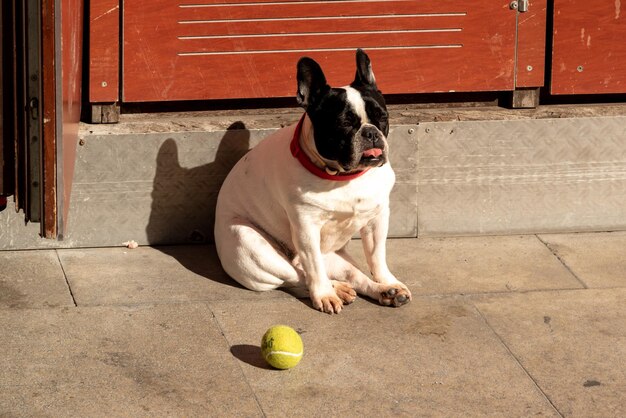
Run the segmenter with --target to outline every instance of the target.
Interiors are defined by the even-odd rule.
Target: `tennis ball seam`
[[[303,355],[303,352],[296,353],[285,351],[271,351],[266,354],[266,358],[267,357],[274,355],[285,355],[293,357],[299,357]]]

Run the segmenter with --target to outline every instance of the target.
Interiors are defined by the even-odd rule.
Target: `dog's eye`
[[[376,120],[377,120],[383,123],[387,122],[388,118],[388,114],[378,109],[375,109],[373,112],[373,119]]]
[[[356,127],[359,123],[360,119],[353,113],[354,112],[348,111],[343,114],[340,125],[343,128],[348,129],[352,129]]]

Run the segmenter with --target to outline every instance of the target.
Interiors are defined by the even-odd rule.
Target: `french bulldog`
[[[271,134],[246,154],[230,171],[219,192],[216,209],[215,240],[218,255],[225,272],[246,288],[257,291],[285,288],[310,296],[313,307],[325,313],[338,313],[359,294],[372,298],[387,306],[402,306],[411,300],[410,290],[390,272],[386,260],[386,242],[389,220],[389,196],[395,181],[395,175],[389,162],[388,114],[384,99],[377,86],[369,57],[360,48],[356,53],[356,77],[348,87],[330,88],[319,64],[311,58],[302,57],[297,64],[297,103],[306,110],[299,122]],[[346,251],[347,244],[358,231],[372,278],[360,271]]]

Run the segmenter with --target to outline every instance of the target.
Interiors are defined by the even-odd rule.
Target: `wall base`
[[[586,109],[556,106],[532,111],[493,109],[435,109],[416,111],[394,107],[390,137],[391,159],[397,175],[397,183],[392,195],[391,235],[400,237],[626,230],[626,106]],[[25,226],[9,208],[0,213],[0,249],[117,246],[128,240],[151,245],[211,242],[215,204],[220,185],[233,164],[250,148],[275,129],[298,120],[300,110],[287,109],[254,114],[227,112],[168,115],[122,115],[121,122],[115,125],[82,125],[69,216],[69,227],[64,241],[48,241],[38,238],[33,225]]]

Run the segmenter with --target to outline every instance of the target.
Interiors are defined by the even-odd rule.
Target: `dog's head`
[[[364,51],[358,49],[356,53],[356,75],[354,81],[348,86],[340,88],[332,88],[328,85],[321,67],[313,59],[306,57],[300,59],[297,66],[298,91],[297,96],[298,103],[305,109],[312,123],[317,152],[337,170],[344,172],[356,171],[385,164],[387,160],[388,115],[384,99],[377,87],[370,60]]]

